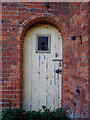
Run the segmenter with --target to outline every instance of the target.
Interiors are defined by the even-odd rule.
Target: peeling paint
[[[43,25],[38,25],[38,27],[34,27],[33,29],[30,29],[30,33],[28,30],[28,37],[25,38],[24,47],[24,54],[27,56],[24,56],[25,65],[24,66],[24,73],[25,71],[24,80],[25,81],[24,88],[24,94],[25,98],[23,102],[25,104],[24,108],[27,109],[37,110],[41,109],[42,105],[44,105],[53,110],[61,106],[61,103],[59,102],[61,99],[61,74],[57,74],[56,71],[56,69],[60,67],[59,62],[60,61],[53,61],[53,59],[62,59],[62,42],[60,38],[62,38],[58,30],[57,32],[57,29],[50,25],[44,24],[46,25],[41,24]],[[47,34],[47,33],[51,35],[51,53],[35,53],[36,38],[36,34]],[[31,108],[26,108],[26,106],[28,106]],[[47,27],[48,27],[48,29],[44,28]],[[29,85],[32,83],[32,86]],[[59,39],[58,37],[56,36],[59,36]],[[30,37],[31,36],[33,37]]]

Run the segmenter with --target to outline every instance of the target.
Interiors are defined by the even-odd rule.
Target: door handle
[[[55,72],[58,74],[61,74],[62,73],[62,69],[58,68],[58,70],[57,68]]]

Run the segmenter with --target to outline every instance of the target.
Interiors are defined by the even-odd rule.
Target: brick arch
[[[20,28],[19,29],[18,34],[18,38],[19,40],[23,39],[25,34],[28,29],[29,28],[33,25],[37,23],[38,23],[42,22],[40,23],[44,22],[50,24],[54,26],[59,30],[62,35],[62,37],[64,33],[68,31],[66,31],[66,27],[65,23],[61,23],[63,22],[58,19],[60,18],[50,14],[38,14],[33,16],[32,16],[23,22]]]
[[[18,34],[18,40],[19,40],[21,44],[20,45],[20,57],[21,55],[20,67],[21,81],[20,87],[21,86],[23,86],[23,64],[22,66],[23,62],[23,44],[24,36],[27,30],[35,24],[40,23],[47,23],[57,28],[60,32],[63,38],[65,35],[64,34],[68,32],[66,28],[66,25],[60,21],[58,17],[49,15],[48,14],[44,15],[46,14],[38,14],[34,16],[31,16],[31,17],[24,21],[19,29]],[[21,91],[20,96],[20,101],[19,106],[22,106],[23,92],[23,88],[19,91]]]

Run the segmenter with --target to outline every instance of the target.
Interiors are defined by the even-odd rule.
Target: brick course
[[[88,83],[89,81],[89,76],[90,74],[88,74],[90,69],[89,67],[90,61],[90,55],[89,57],[90,51],[89,38],[90,36],[89,25],[90,20],[87,18],[90,18],[89,15],[89,3],[75,2],[67,3],[69,2],[63,3],[64,2],[60,3],[59,2],[55,3],[51,2],[50,4],[50,8],[45,7],[45,3],[43,2],[29,2],[31,3],[19,2],[3,2],[2,5],[2,51],[0,54],[2,53],[2,79],[0,85],[2,84],[2,103],[3,109],[7,107],[8,107],[8,99],[11,99],[12,103],[12,107],[21,107],[22,105],[22,97],[23,97],[22,93],[23,85],[22,87],[23,81],[22,77],[23,73],[23,67],[22,69],[23,60],[23,43],[24,35],[28,28],[35,24],[39,22],[45,22],[54,26],[60,31],[63,38],[64,43],[63,50],[64,48],[63,59],[63,78],[62,99],[62,107],[63,107],[68,111],[70,116],[73,117],[84,118],[88,118],[88,98],[90,86]],[[76,41],[71,41],[71,36],[76,36]],[[81,92],[80,94],[77,94],[76,91],[77,88],[79,88]],[[80,36],[82,37],[82,41],[81,42]]]

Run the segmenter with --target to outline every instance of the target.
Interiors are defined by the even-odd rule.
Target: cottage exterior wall
[[[64,2],[52,2],[50,3],[50,7],[46,7],[44,2],[29,2],[31,3],[25,2],[3,2],[1,6],[2,6],[2,51],[0,51],[0,55],[2,55],[1,78],[0,88],[2,89],[2,96],[1,94],[2,101],[2,105],[3,109],[8,107],[8,102],[9,98],[11,101],[11,105],[13,108],[22,106],[22,102],[23,96],[22,92],[23,88],[23,66],[22,68],[23,62],[23,41],[25,33],[31,26],[37,23],[41,23],[41,22],[50,24],[56,27],[61,33],[63,40],[63,75],[62,96],[62,107],[64,107],[67,111],[71,117],[84,118],[88,118],[89,91],[90,87],[89,78],[89,61],[90,61],[89,57],[90,51],[89,52],[90,47],[89,36],[90,38],[89,23],[89,17],[90,19],[89,12],[89,3],[87,2],[84,3],[80,2],[70,2],[72,3]],[[76,36],[76,40],[74,41],[71,40],[71,36]],[[77,89],[80,89],[80,93],[76,93]]]

